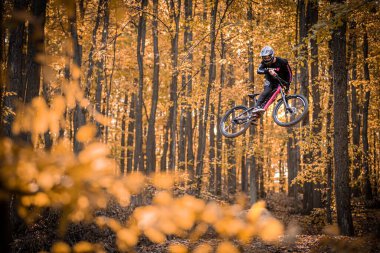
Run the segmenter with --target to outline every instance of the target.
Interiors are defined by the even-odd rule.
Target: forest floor
[[[308,215],[303,214],[299,212],[301,206],[294,208],[294,202],[288,199],[286,195],[277,193],[266,197],[267,208],[269,209],[272,215],[284,223],[288,232],[298,234],[290,240],[286,238],[281,239],[279,243],[275,244],[268,244],[259,239],[255,239],[249,244],[244,245],[240,244],[236,241],[235,245],[241,252],[270,253],[290,252],[305,253],[309,252],[312,253],[332,252],[345,253],[380,253],[380,210],[379,206],[372,208],[365,208],[364,201],[358,199],[354,199],[353,214],[355,233],[354,237],[331,235],[339,232],[333,226],[329,226],[326,222],[326,214],[324,209],[314,209],[312,213]],[[166,252],[169,245],[177,243],[185,245],[191,250],[203,243],[207,243],[215,249],[222,240],[215,237],[215,234],[210,233],[205,235],[202,239],[195,243],[191,243],[187,240],[177,239],[168,240],[166,243],[159,245],[148,243],[139,244],[137,251],[142,253],[155,252]]]
[[[250,244],[241,244],[237,241],[233,242],[240,252],[270,253],[285,252],[297,252],[301,253],[312,252],[336,252],[353,253],[380,252],[380,209],[378,205],[371,208],[365,208],[364,202],[359,199],[353,199],[353,216],[355,231],[355,237],[349,237],[333,235],[339,233],[331,226],[326,226],[325,209],[315,209],[309,216],[299,213],[300,207],[295,207],[294,203],[283,194],[277,193],[266,197],[267,207],[274,217],[284,223],[288,234],[293,234],[292,238],[285,237],[276,244],[268,244],[259,239],[254,239]],[[39,252],[43,250],[48,251],[53,243],[57,241],[56,226],[59,221],[57,213],[52,215],[50,211],[48,216],[32,226],[19,232],[13,244],[14,252]],[[70,226],[64,240],[70,244],[85,240],[102,244],[107,252],[118,252],[115,243],[115,234],[110,231],[99,230],[95,224],[85,225],[81,224]],[[168,252],[169,245],[178,244],[186,245],[190,252],[202,243],[207,243],[215,249],[219,243],[224,242],[211,230],[195,243],[188,240],[172,237],[162,244],[154,244],[146,238],[141,238],[135,249],[136,252],[146,253],[157,252]],[[125,221],[132,210],[118,207],[107,211],[107,216]]]

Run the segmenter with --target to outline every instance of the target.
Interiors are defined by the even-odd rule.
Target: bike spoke
[[[305,114],[305,110],[307,110],[307,107],[305,101],[299,96],[295,96],[293,97],[289,97],[287,98],[287,102],[290,108],[286,108],[285,104],[283,103],[280,104],[275,113],[275,119],[281,124],[287,125],[291,125],[295,123],[300,121],[304,116]]]
[[[221,129],[223,134],[227,137],[234,137],[241,134],[241,133],[245,131],[250,121],[250,112],[247,112],[247,108],[245,107],[240,107],[238,106],[227,113],[223,119],[223,122],[221,122]]]

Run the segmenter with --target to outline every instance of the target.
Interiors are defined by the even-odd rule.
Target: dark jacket
[[[267,65],[262,62],[261,63],[257,71],[258,74],[265,74],[265,79],[269,81],[271,83],[279,83],[279,81],[269,74],[269,69],[274,69],[275,71],[279,76],[281,78],[286,81],[290,83],[292,80],[292,72],[287,60],[279,57],[276,57],[276,62]]]

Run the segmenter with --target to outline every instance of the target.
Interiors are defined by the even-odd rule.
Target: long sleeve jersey
[[[281,78],[286,81],[290,83],[292,80],[292,72],[287,60],[279,57],[276,57],[276,61],[275,62],[268,65],[264,64],[262,61],[258,68],[257,73],[260,74],[265,74],[265,78],[271,83],[278,83],[279,81],[269,74],[269,69],[274,69],[275,71],[279,76]]]

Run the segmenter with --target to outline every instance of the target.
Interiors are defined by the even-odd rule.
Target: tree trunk
[[[138,94],[136,108],[136,121],[135,125],[136,129],[135,134],[134,164],[134,170],[136,171],[145,172],[144,169],[143,141],[143,126],[142,117],[143,97],[144,75],[144,57],[145,45],[146,23],[146,19],[145,8],[148,4],[148,0],[141,0],[141,11],[139,19],[138,27],[137,48],[137,59],[139,72],[138,87]]]
[[[126,170],[125,169],[125,153],[126,147],[125,143],[126,135],[126,119],[128,100],[128,93],[126,92],[124,100],[124,106],[122,112],[121,132],[121,145],[120,164],[120,171],[121,175],[124,175]]]
[[[194,162],[193,139],[193,132],[192,113],[192,109],[190,105],[186,105],[186,127],[187,153],[186,163],[187,165],[187,169],[191,179],[195,178],[194,177]],[[192,46],[193,40],[193,35],[192,28],[191,24],[193,20],[193,4],[192,0],[185,0],[185,20],[186,24],[185,27],[186,41],[185,43],[187,50]],[[189,66],[186,83],[187,87],[187,97],[192,98],[192,74],[193,54],[191,49],[188,53],[188,60]]]
[[[156,164],[156,141],[155,126],[157,105],[158,101],[159,81],[160,59],[158,43],[158,0],[153,0],[153,11],[154,17],[152,23],[152,28],[154,59],[153,75],[152,102],[149,120],[148,126],[147,143],[147,173],[155,172]]]
[[[248,191],[248,170],[246,162],[246,157],[247,145],[245,139],[242,140],[243,144],[243,154],[241,157],[241,191],[245,193],[249,192]]]
[[[354,152],[353,165],[353,187],[352,192],[353,190],[353,196],[359,197],[361,192],[360,187],[360,181],[358,180],[360,173],[361,160],[360,143],[360,139],[361,117],[359,111],[359,105],[357,97],[357,88],[353,83],[351,86],[351,116],[352,134],[353,154]],[[352,54],[352,64],[351,62],[352,73],[351,80],[353,81],[357,80],[357,39],[354,30],[351,35],[350,41]],[[356,25],[357,24],[353,23],[351,25],[352,30],[355,29]]]
[[[104,11],[102,36],[101,41],[101,55],[100,59],[96,63],[97,71],[96,82],[97,86],[96,88],[95,101],[96,105],[95,108],[98,113],[102,113],[102,104],[103,88],[106,84],[105,70],[106,54],[107,42],[109,26],[109,7],[108,0],[104,0],[103,11]],[[104,133],[104,127],[97,122],[96,121],[97,131],[96,137],[102,137]]]
[[[202,141],[203,143],[202,137],[206,135],[203,132],[207,131],[203,128],[204,107],[205,103],[205,100],[202,96],[200,103],[198,111],[196,115],[198,124],[198,137],[197,135],[198,141],[197,158],[197,162],[195,165],[195,178],[194,176],[196,189],[195,190],[198,197],[201,191],[200,186],[201,188],[202,174],[200,174],[204,172],[199,169],[201,166],[203,171],[203,164],[201,165],[202,166],[198,165],[201,161],[202,164],[204,160],[199,160],[202,150]],[[203,86],[204,86],[206,77],[206,57],[207,47],[205,44],[202,50],[202,55],[200,75],[200,81],[202,85]],[[207,1],[203,0],[203,14],[202,20],[205,24],[207,21]]]
[[[215,125],[215,108],[213,103],[211,103],[210,123],[209,134],[210,141],[209,150],[209,190],[211,193],[215,193],[215,176],[216,170],[215,147],[215,135],[214,131]]]
[[[377,130],[373,131],[373,161],[374,161],[373,165],[374,181],[373,189],[374,197],[376,197],[378,196],[378,192],[379,176],[378,178],[379,170],[378,163],[379,163],[378,159],[377,148]]]
[[[4,13],[4,2],[0,0],[0,112],[4,112],[4,98],[3,98],[6,88],[5,83],[6,85],[5,78],[4,68],[5,62],[4,52],[5,44],[5,31],[3,15]],[[0,137],[2,137],[4,133],[4,117],[3,113],[0,113]]]
[[[25,94],[25,102],[28,103],[35,97],[39,96],[41,73],[41,67],[40,63],[36,62],[35,59],[38,54],[42,54],[44,50],[44,31],[46,11],[46,0],[33,0],[31,6],[31,12],[35,19],[34,22],[29,23],[28,32],[28,52],[27,57],[26,78],[23,90]]]
[[[369,111],[370,93],[370,89],[368,88],[365,94],[365,97],[363,109],[363,125],[362,132],[363,154],[364,155],[363,164],[364,188],[365,198],[367,201],[373,198],[370,179],[370,169],[369,165],[370,155],[369,151],[368,132],[368,117]],[[364,35],[363,45],[364,69],[364,78],[367,82],[369,86],[370,76],[368,64],[368,36],[366,31]]]
[[[333,98],[334,94],[333,93],[333,88],[334,84],[333,81],[332,64],[329,67],[328,73],[330,85],[329,92],[328,103],[327,107],[328,109],[326,117],[326,145],[327,149],[326,170],[326,216],[328,224],[332,224],[332,190],[333,184],[332,186],[333,176],[333,150],[332,146],[333,146],[332,140],[333,132],[331,128],[332,126],[332,116]],[[332,59],[332,44],[329,40],[329,55]]]
[[[221,59],[223,60],[220,66],[220,89],[218,94],[217,125],[218,126],[220,125],[222,114],[222,108],[221,104],[222,100],[222,92],[221,92],[224,87],[225,79],[226,75],[225,74],[225,65],[224,61],[226,58],[226,43],[225,43],[223,31],[222,30],[220,34],[221,46]],[[216,187],[215,191],[216,195],[220,196],[222,193],[222,140],[222,136],[218,128],[217,135],[217,139],[216,141],[217,149],[216,178],[215,181]]]
[[[85,97],[90,97],[92,78],[94,66],[94,61],[93,57],[97,42],[96,40],[98,28],[99,28],[101,12],[102,8],[104,8],[104,0],[99,0],[98,2],[97,15],[96,15],[94,27],[92,33],[92,40],[91,47],[89,52],[88,61],[88,69],[86,79]]]
[[[180,171],[185,171],[187,163],[186,158],[186,147],[187,141],[188,131],[187,129],[188,125],[187,121],[189,120],[188,115],[189,109],[191,113],[188,103],[185,98],[181,105],[180,122],[179,132],[178,157],[178,166]],[[188,50],[191,46],[191,43],[189,43],[190,32],[191,30],[190,24],[192,17],[192,0],[185,0],[184,5],[185,22],[184,41],[184,54],[189,54]],[[190,99],[191,95],[191,92],[189,97],[188,94],[189,92],[185,90],[187,85],[187,82],[191,80],[191,66],[187,66],[182,72],[182,86],[180,96],[184,96],[186,94]],[[188,55],[184,61],[185,63],[189,62],[189,58]],[[189,80],[186,79],[190,73]]]
[[[247,161],[247,165],[249,172],[250,201],[251,204],[257,202],[258,196],[258,183],[257,168],[255,156],[253,147],[254,145],[254,139],[256,132],[256,126],[250,126],[249,131],[249,135],[248,148],[251,149],[248,156]],[[250,37],[248,44],[248,74],[249,90],[253,93],[255,92],[254,81],[254,62],[253,41]],[[247,19],[249,23],[250,33],[253,34],[253,6],[252,8],[253,1],[249,1],[249,3],[247,15]],[[249,105],[250,107],[254,106],[254,101],[249,101]]]
[[[311,90],[313,102],[313,110],[312,117],[313,121],[312,126],[312,136],[315,138],[314,143],[321,143],[322,136],[321,135],[322,126],[321,111],[321,103],[319,87],[320,85],[318,80],[319,74],[318,66],[319,62],[318,55],[318,46],[316,37],[310,39],[311,55],[311,69],[310,73],[311,77]],[[308,31],[311,32],[311,27],[318,23],[318,0],[308,1],[308,12],[309,20],[308,22],[310,26]],[[322,208],[322,198],[320,189],[322,185],[319,183],[313,183],[314,190],[312,193],[312,208]],[[312,168],[315,168],[315,173],[317,177],[317,182],[319,182],[322,177],[321,172],[318,165],[320,164],[321,156],[321,150],[318,148],[317,150],[313,150],[313,154],[311,160]]]
[[[115,70],[116,57],[116,53],[117,37],[115,37],[113,43],[113,55],[112,66],[108,84],[108,86],[106,94],[106,109],[105,113],[106,117],[110,117],[110,102],[112,87],[114,70]],[[109,130],[109,126],[107,124],[105,127],[105,143],[109,142],[108,141]],[[117,120],[116,123],[115,129],[117,129]],[[117,33],[117,26],[116,28],[116,35]],[[119,112],[117,109],[117,113]]]
[[[228,195],[233,197],[236,192],[236,167],[235,148],[235,140],[230,138],[226,140],[227,152],[227,162],[228,166],[227,170],[228,190]]]
[[[208,117],[208,113],[210,101],[211,88],[216,77],[215,52],[216,30],[216,18],[218,7],[218,0],[214,0],[213,7],[211,13],[210,36],[210,54],[209,73],[209,77],[206,94],[204,112],[202,123],[203,124],[198,126],[203,129],[202,133],[200,132],[198,148],[197,157],[197,164],[196,169],[197,173],[197,190],[200,190],[202,178],[204,162],[204,156],[206,144],[206,133]]]
[[[303,59],[300,68],[300,92],[307,100],[309,97],[309,89],[308,60],[307,62],[308,56],[307,42],[304,41],[307,36],[309,26],[308,21],[310,12],[307,11],[307,5],[309,1],[299,0],[299,35],[300,55]],[[303,211],[309,214],[313,207],[313,201],[312,203],[313,195],[313,184],[310,182],[305,182],[303,192]],[[305,130],[303,133],[303,139],[307,138],[307,129],[309,125],[309,115],[308,112],[302,121],[302,125]],[[310,164],[311,156],[311,150],[306,150],[303,156],[303,164]],[[305,166],[301,169],[305,170],[307,168]]]
[[[171,41],[171,55],[172,71],[172,75],[170,91],[170,100],[173,104],[170,108],[169,119],[168,123],[169,123],[168,127],[170,127],[170,138],[169,161],[169,169],[174,171],[176,164],[176,149],[177,141],[176,143],[177,125],[178,100],[177,95],[178,72],[177,68],[178,64],[178,52],[179,30],[179,25],[181,9],[181,0],[176,1],[178,5],[177,7],[174,0],[170,0],[171,18],[175,25],[175,31],[174,36]]]
[[[77,27],[77,20],[76,5],[77,4],[73,3],[73,12],[69,18],[69,23],[71,38],[73,42],[74,52],[73,63],[79,68],[81,68],[82,62],[82,48],[79,43],[79,39]],[[81,126],[85,125],[86,122],[84,109],[77,103],[74,110],[73,121],[73,135],[74,151],[77,155],[83,148],[83,144],[77,140],[76,136],[78,131]],[[79,88],[81,83],[80,77],[74,81],[77,81]]]
[[[258,169],[258,177],[259,183],[258,187],[259,197],[263,199],[264,197],[265,199],[265,193],[264,174],[264,130],[263,117],[261,117],[260,120],[260,129],[259,133],[260,145],[260,151]]]
[[[5,134],[5,130],[3,122],[4,118],[3,111],[4,103],[3,99],[3,95],[5,91],[5,73],[3,72],[3,68],[5,65],[5,58],[4,54],[5,42],[5,31],[3,15],[4,15],[4,1],[0,1],[0,113],[0,139]],[[2,243],[0,245],[0,252],[11,252],[12,235],[12,231],[10,219],[10,204],[8,199],[10,196],[5,195],[0,201],[0,223],[2,224],[0,227],[0,235],[2,239]],[[4,189],[3,185],[0,182],[0,189]],[[0,162],[0,167],[3,168],[2,160]]]
[[[35,60],[37,55],[43,54],[44,50],[44,32],[46,12],[46,8],[47,0],[36,1],[38,0],[33,0],[31,4],[31,11],[34,18],[33,22],[30,22],[28,28],[28,49],[26,63],[26,72],[24,85],[23,90],[25,95],[24,102],[29,103],[31,102],[33,98],[39,96],[40,85],[41,81],[41,65]],[[45,134],[47,147],[50,145],[50,136],[47,131]],[[31,135],[27,133],[28,142],[30,142]]]
[[[25,57],[23,53],[23,50],[25,38],[25,22],[22,20],[18,20],[14,17],[11,22],[14,23],[9,32],[9,43],[8,52],[7,73],[8,80],[7,91],[9,92],[13,92],[16,94],[5,97],[5,105],[15,111],[15,103],[17,99],[23,100],[23,93],[22,89],[23,87],[24,65]],[[13,11],[14,13],[21,12],[25,12],[28,6],[28,0],[14,0]],[[14,115],[9,114],[6,119],[7,123],[5,126],[5,136],[12,137],[11,128],[12,123],[14,119]]]
[[[228,191],[228,195],[233,197],[236,192],[237,175],[236,170],[236,139],[228,138],[226,138],[227,154],[227,169]],[[228,81],[227,86],[232,88],[235,84],[235,78],[234,67],[232,64],[228,64]],[[229,108],[231,108],[235,106],[235,102],[233,102],[229,104]]]
[[[350,200],[349,175],[349,171],[348,140],[348,128],[347,130],[348,120],[347,81],[346,58],[346,20],[342,20],[342,23],[333,30],[332,37],[333,61],[334,103],[334,152],[335,174],[335,192],[337,216],[338,225],[343,235],[353,235],[354,231],[352,219]],[[331,3],[344,3],[340,0],[331,0]]]
[[[299,164],[300,164],[298,159],[299,149],[297,137],[295,132],[292,128],[288,128],[287,131],[288,136],[287,145],[287,156],[288,178],[288,196],[297,199],[298,188],[297,184],[292,184],[293,180],[297,176],[299,169]],[[297,12],[295,38],[296,42],[300,41],[299,40],[299,28],[300,10],[299,12],[300,7],[299,0],[297,2]],[[295,94],[297,94],[297,89],[298,77],[299,77],[297,69],[297,64],[295,67],[295,75],[294,80]],[[295,56],[297,59],[298,55],[298,51],[296,51]]]
[[[133,160],[134,141],[135,121],[135,114],[137,101],[136,95],[132,92],[131,99],[131,100],[129,112],[128,134],[127,141],[127,173],[131,173],[133,170]]]

